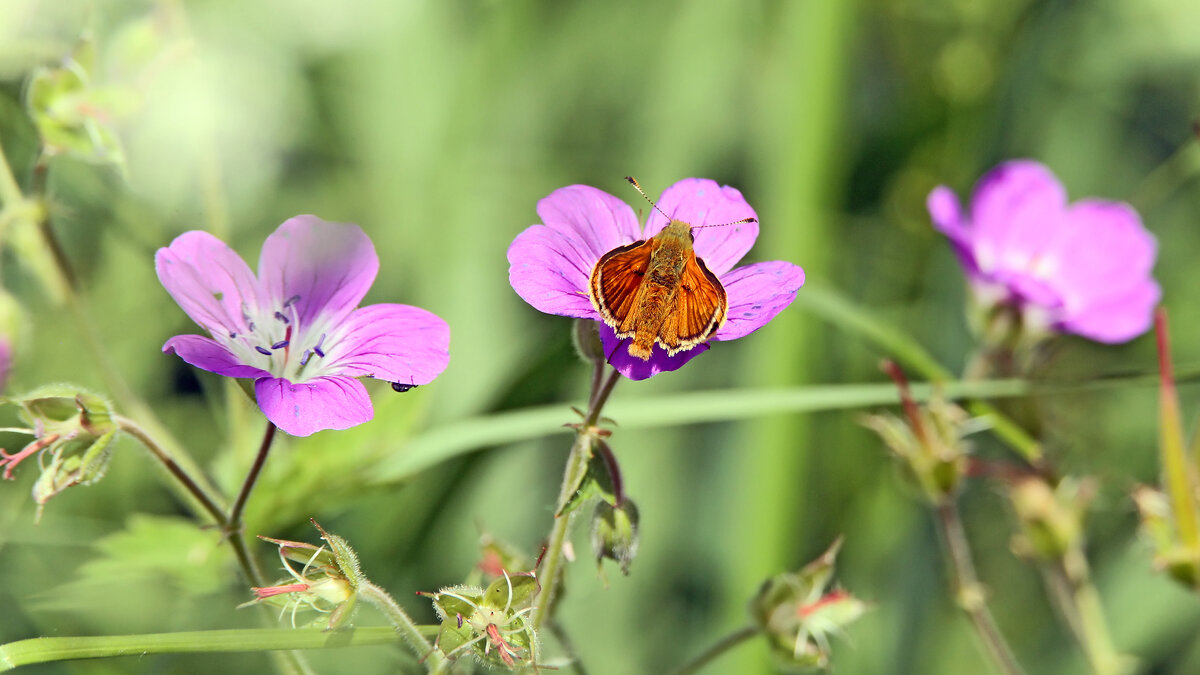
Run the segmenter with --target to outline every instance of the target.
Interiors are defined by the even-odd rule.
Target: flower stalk
[[[537,596],[532,618],[533,630],[538,630],[549,617],[560,582],[560,567],[572,514],[562,512],[576,491],[586,472],[601,412],[621,374],[614,369],[595,392],[591,393],[589,409],[579,427],[570,450],[556,507],[556,517],[548,539],[547,550],[543,564],[541,576],[544,581],[541,592]],[[597,370],[604,370],[603,360],[596,363]]]

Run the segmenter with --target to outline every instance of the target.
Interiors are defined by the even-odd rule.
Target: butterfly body
[[[709,339],[724,322],[728,305],[724,289],[719,280],[694,253],[692,227],[683,221],[673,220],[655,236],[613,249],[603,256],[592,269],[589,287],[592,304],[619,339],[630,339],[628,350],[630,355],[645,361],[650,359],[655,343],[660,344],[670,356],[693,348]]]

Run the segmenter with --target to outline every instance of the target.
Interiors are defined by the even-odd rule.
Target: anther
[[[270,346],[272,350],[277,350],[289,346],[289,340],[283,340],[274,343]]]
[[[266,356],[272,356],[271,351],[261,346],[255,346],[256,351]]]
[[[312,350],[306,349],[303,353],[299,363],[302,367],[306,365],[312,354]]]
[[[298,295],[294,295],[286,301],[283,306],[285,308],[289,307],[300,300],[300,295],[296,294]]]
[[[274,314],[274,318],[286,324],[290,324],[290,319],[281,312],[277,311]]]

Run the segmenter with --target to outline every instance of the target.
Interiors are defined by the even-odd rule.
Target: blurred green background
[[[1158,267],[1181,366],[1200,359],[1200,280],[1191,267],[1200,248],[1193,123],[1200,115],[1200,5],[1192,1],[808,0],[649,3],[498,0],[103,2],[0,0],[0,142],[21,184],[27,188],[38,140],[22,100],[33,67],[58,62],[87,33],[98,51],[92,84],[117,87],[128,97],[111,120],[126,152],[125,170],[62,156],[49,166],[54,221],[103,338],[120,370],[229,493],[241,482],[262,430],[257,411],[222,382],[158,351],[166,337],[196,330],[154,278],[152,253],[182,231],[207,228],[254,262],[266,234],[299,212],[361,224],[374,240],[383,265],[367,302],[405,302],[435,311],[452,325],[451,367],[433,384],[402,396],[375,387],[376,420],[360,429],[280,442],[250,506],[248,532],[316,542],[308,516],[355,545],[366,572],[425,623],[434,615],[413,592],[460,582],[474,564],[483,530],[535,552],[547,531],[570,438],[564,433],[454,458],[394,484],[363,487],[374,466],[426,431],[481,414],[543,404],[583,405],[589,374],[570,348],[568,319],[539,314],[508,287],[505,248],[536,217],[536,201],[562,185],[586,182],[645,208],[621,177],[634,174],[653,196],[683,176],[710,177],[742,190],[763,224],[750,260],[788,259],[806,268],[809,289],[834,289],[910,334],[955,372],[970,350],[961,271],[924,211],[924,196],[940,182],[964,194],[984,171],[1005,158],[1032,157],[1049,164],[1074,197],[1131,200],[1162,245]],[[586,527],[579,527],[560,617],[590,673],[658,673],[678,664],[746,621],[745,604],[763,578],[807,561],[845,534],[839,579],[875,608],[833,646],[839,673],[963,673],[987,667],[952,599],[930,514],[901,484],[881,444],[848,412],[615,432],[611,440],[642,514],[642,547],[628,579],[609,565],[607,588],[591,564]],[[28,467],[0,487],[0,643],[40,635],[96,635],[257,625],[227,549],[213,532],[198,532],[142,449],[124,440],[103,482],[58,496],[35,526]],[[1157,481],[1155,389],[1141,386],[1039,398],[1049,454],[1063,471],[1096,475],[1102,488],[1089,524],[1089,552],[1117,645],[1150,673],[1200,673],[1200,602],[1153,571],[1127,492],[1136,483]],[[796,304],[752,337],[716,346],[692,367],[644,382],[621,382],[614,401],[695,390],[882,381],[879,348],[806,310],[803,289]],[[976,480],[962,499],[969,536],[998,621],[1031,673],[1088,673],[1085,661],[1049,605],[1035,567],[1010,552],[1013,519],[996,488]],[[67,312],[49,299],[18,255],[5,249],[2,281],[27,310],[9,392],[63,380],[107,390]],[[130,658],[29,667],[31,673],[261,672],[269,659],[253,654]],[[1153,341],[1143,338],[1115,348],[1062,339],[1047,367],[1047,377],[1154,370]],[[399,648],[313,653],[322,672],[388,672],[413,666]],[[711,673],[772,672],[763,643],[753,641],[709,667]],[[1009,456],[986,434],[977,443],[984,457]],[[1197,410],[1195,390],[1183,389],[1185,412]],[[359,623],[383,622],[365,609]]]

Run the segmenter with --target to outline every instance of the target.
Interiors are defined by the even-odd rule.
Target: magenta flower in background
[[[632,207],[614,196],[591,186],[573,185],[556,190],[538,203],[537,211],[544,224],[531,226],[518,235],[508,250],[510,284],[525,301],[542,312],[571,317],[597,320],[608,361],[623,375],[636,381],[679,368],[709,347],[705,343],[671,356],[657,343],[648,362],[628,355],[628,341],[617,340],[613,329],[603,323],[589,296],[589,279],[594,266],[604,254],[617,247],[654,236],[668,224],[667,219],[652,209],[643,232]],[[739,339],[763,326],[793,301],[805,278],[801,267],[782,261],[764,262],[733,268],[752,246],[758,234],[757,222],[694,230],[694,251],[723,284],[729,305],[726,320],[711,340]],[[690,178],[671,185],[657,202],[662,211],[695,227],[730,222],[756,215],[738,190],[706,179]]]
[[[166,341],[162,351],[176,354],[189,364],[228,377],[254,377],[257,402],[268,420],[290,435],[305,436],[326,429],[345,429],[373,419],[373,408],[364,386],[356,378],[366,376],[411,386],[430,383],[448,364],[449,327],[440,317],[417,307],[395,304],[358,305],[375,279],[380,264],[371,241],[357,225],[326,222],[309,214],[286,220],[263,244],[257,278],[243,260],[226,244],[202,230],[186,232],[156,253],[156,270],[161,283],[189,317],[213,336],[179,335]]]
[[[962,214],[956,195],[944,185],[933,189],[926,202],[935,227],[949,238],[979,299],[987,306],[1008,302],[1022,312],[1027,325],[1075,334],[1104,343],[1125,342],[1147,331],[1162,291],[1150,273],[1156,258],[1156,240],[1143,226],[1137,213],[1128,204],[1088,198],[1069,205],[1062,185],[1046,167],[1034,161],[1022,160],[1003,163],[984,176],[975,187],[968,214]]]

